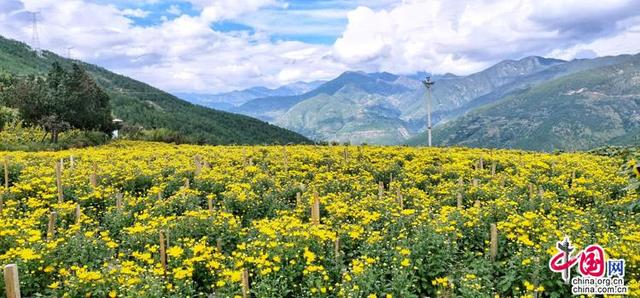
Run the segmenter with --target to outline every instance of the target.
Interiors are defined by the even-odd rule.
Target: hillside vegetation
[[[148,85],[121,75],[116,74],[97,66],[74,60],[68,60],[46,50],[39,56],[27,46],[22,43],[0,37],[0,69],[17,75],[44,74],[48,71],[53,62],[58,62],[63,68],[70,69],[73,63],[77,63],[89,72],[101,87],[105,89],[109,95],[114,117],[123,119],[126,125],[135,129],[140,126],[146,129],[166,129],[180,135],[186,142],[216,144],[260,144],[283,143],[308,143],[308,139],[298,134],[246,116],[233,114],[214,110],[189,103]]]
[[[640,55],[630,56],[621,63],[580,72],[552,80],[531,88],[513,93],[495,103],[484,106],[456,120],[437,126],[434,132],[434,140],[436,145],[460,145],[478,147],[523,148],[537,150],[576,150],[589,149],[606,145],[629,144],[638,144],[640,135]],[[410,144],[424,144],[426,138],[422,136],[411,141]]]
[[[426,74],[414,75],[397,75],[389,73],[352,72],[347,72],[309,92],[293,96],[274,96],[249,100],[232,111],[259,118],[300,133],[310,138],[354,143],[393,144],[405,143],[409,139],[425,131],[426,107],[425,89],[421,82]],[[465,76],[459,76],[448,74],[434,76],[436,83],[433,89],[433,124],[437,124],[451,121],[475,109],[489,105],[510,95],[525,91],[547,82],[579,72],[632,61],[635,56],[627,55],[567,61],[532,56],[517,60],[505,60],[479,72]],[[619,142],[628,142],[627,136],[620,136]],[[534,149],[529,147],[519,147],[527,149]]]

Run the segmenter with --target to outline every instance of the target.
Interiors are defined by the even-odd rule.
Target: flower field
[[[421,297],[568,296],[571,289],[547,266],[559,240],[568,235],[577,250],[595,242],[605,248],[608,257],[626,259],[626,282],[633,296],[640,296],[640,218],[627,207],[639,195],[624,190],[629,181],[618,173],[620,165],[617,159],[580,153],[555,155],[508,150],[413,148],[402,147],[310,146],[202,146],[133,142],[117,142],[101,147],[37,153],[0,152],[0,160],[7,160],[8,191],[2,195],[0,222],[0,264],[18,264],[22,296],[129,297],[243,296],[243,289],[255,297]],[[491,243],[492,223],[496,228],[497,242]]]

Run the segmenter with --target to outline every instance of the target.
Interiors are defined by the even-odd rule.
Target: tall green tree
[[[68,122],[72,127],[85,130],[99,130],[108,133],[114,128],[111,115],[110,99],[107,93],[102,90],[88,73],[81,67],[74,64],[72,71],[68,74],[63,82],[62,90],[61,98],[66,108],[61,114],[63,119]]]
[[[80,66],[74,65],[70,73],[55,62],[45,78],[32,76],[19,80],[2,92],[8,105],[18,109],[22,119],[28,125],[40,125],[45,128],[47,132],[51,134],[51,142],[57,142],[58,134],[70,128],[75,128],[85,130],[99,130],[109,134],[113,129],[109,100],[109,96],[101,89],[87,72]]]

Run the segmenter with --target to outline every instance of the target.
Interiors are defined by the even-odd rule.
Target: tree
[[[109,134],[113,129],[109,100],[109,96],[103,91],[83,68],[74,64],[71,73],[64,70],[58,63],[54,63],[46,78],[32,76],[19,80],[2,92],[8,105],[18,110],[26,125],[41,125],[51,136],[51,142],[57,142],[58,134],[70,128],[75,128],[85,130],[99,130]]]
[[[68,74],[63,82],[62,94],[60,94],[66,108],[61,114],[63,119],[68,122],[72,127],[85,130],[99,130],[109,134],[114,128],[109,101],[109,96],[100,88],[89,74],[82,68],[78,65],[74,64],[71,73]],[[51,79],[57,79],[57,72]]]

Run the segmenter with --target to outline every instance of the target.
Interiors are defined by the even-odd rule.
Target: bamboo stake
[[[211,214],[213,211],[213,200],[212,198],[208,198],[208,210]]]
[[[61,171],[64,171],[64,160],[62,157],[60,160],[60,167]]]
[[[194,158],[195,167],[196,167],[194,174],[196,176],[197,176],[201,173],[202,169],[202,165],[200,156],[198,155],[197,154]]]
[[[97,165],[94,161],[92,168],[93,167],[92,173],[90,175],[90,183],[93,189],[94,187],[94,190],[97,186]]]
[[[5,156],[4,161],[4,186],[6,191],[8,191],[9,187],[9,175],[8,162],[8,158],[9,157]]]
[[[490,248],[490,252],[491,260],[495,260],[497,256],[498,246],[498,235],[497,228],[496,224],[491,224],[491,229],[490,234],[491,232],[490,239],[491,237]]]
[[[343,158],[345,163],[349,162],[348,161],[348,148],[346,145],[343,150]]]
[[[482,170],[484,169],[484,163],[482,155],[479,160],[479,169]]]
[[[400,209],[404,209],[403,196],[400,190],[401,189],[397,189],[397,202],[400,208]]]
[[[72,170],[75,166],[75,162],[74,157],[72,154],[70,157],[70,168],[72,168]]]
[[[216,246],[219,252],[222,253],[222,240],[221,238],[217,238],[216,242]]]
[[[380,181],[378,185],[378,198],[380,201],[383,197],[384,193],[384,185],[382,181]]]
[[[459,192],[456,194],[457,202],[457,207],[458,209],[462,209],[462,194],[463,193]]]
[[[242,294],[243,298],[248,298],[251,296],[250,295],[249,274],[247,269],[244,269],[242,273]]]
[[[157,200],[162,200],[163,199],[162,195],[162,191],[159,191],[157,194]]]
[[[184,189],[189,189],[190,187],[190,182],[189,178],[185,178]]]
[[[18,268],[16,264],[9,264],[4,267],[4,276],[6,296],[8,298],[21,298]]]
[[[474,187],[478,187],[479,181],[477,178],[474,178],[472,181]]]
[[[535,190],[535,186],[531,183],[529,183],[529,197],[532,198],[533,198],[535,192],[534,188]]]
[[[243,166],[247,166],[248,165],[248,161],[246,153],[246,150],[243,146],[242,150]]]
[[[167,267],[167,266],[166,246],[164,230],[163,232],[162,229],[159,233],[159,237],[160,245],[159,249],[160,257],[160,261],[163,269],[164,269],[166,275]]]
[[[116,208],[118,212],[122,211],[123,204],[122,200],[123,198],[123,194],[121,193],[117,193],[116,196]]]
[[[496,172],[496,164],[494,161],[491,166],[491,175],[494,176]]]
[[[286,172],[287,170],[288,172],[288,157],[287,153],[286,146],[284,146],[282,147],[283,159],[283,164]]]
[[[53,211],[50,215],[48,225],[47,236],[47,240],[49,241],[53,240],[53,239],[55,235],[55,227],[57,216],[57,212]]]
[[[75,212],[76,220],[76,224],[80,224],[81,222],[81,218],[82,214],[80,204],[77,204],[76,207]]]
[[[312,220],[312,224],[316,225],[320,224],[320,203],[317,192],[314,192],[313,197],[314,195],[314,198],[311,210]]]
[[[301,206],[301,194],[302,193],[298,192],[296,194],[296,207]]]
[[[544,195],[544,191],[543,187],[539,187],[538,190],[538,197],[539,199],[543,199]]]
[[[56,182],[58,201],[58,203],[62,203],[64,200],[62,182],[61,174],[62,170],[61,165],[60,163],[56,163],[55,166]]]
[[[334,242],[334,249],[335,259],[336,263],[340,263],[341,256],[340,243],[340,239],[341,238],[337,237]]]
[[[573,170],[571,174],[571,180],[569,182],[569,188],[572,188],[573,187],[576,176],[575,170]]]

